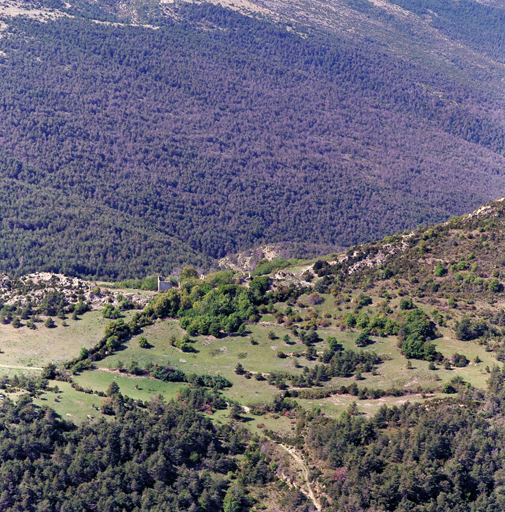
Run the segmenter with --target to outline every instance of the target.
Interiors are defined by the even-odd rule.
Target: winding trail
[[[303,473],[308,491],[304,491],[304,489],[300,488],[300,491],[307,495],[311,500],[318,511],[322,510],[321,504],[316,497],[311,486],[309,478],[309,470],[307,466],[303,460],[296,452],[293,448],[287,446],[279,443],[278,445],[290,454],[301,469]]]

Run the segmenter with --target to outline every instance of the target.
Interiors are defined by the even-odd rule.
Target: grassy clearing
[[[89,420],[88,415],[97,418],[104,417],[98,410],[103,399],[95,395],[75,391],[69,383],[61,382],[51,381],[50,386],[58,385],[59,393],[49,392],[44,393],[40,398],[34,399],[34,404],[41,406],[48,406],[55,410],[63,419],[71,421],[75,423],[81,423]]]
[[[260,435],[264,435],[263,432],[268,429],[278,433],[291,434],[294,430],[296,426],[293,419],[284,416],[280,416],[270,413],[264,414],[260,416],[253,415],[246,413],[242,413],[239,423],[249,428],[252,432]],[[230,422],[229,415],[229,410],[218,410],[209,418],[217,425],[228,423]]]
[[[85,372],[74,379],[77,383],[84,388],[89,388],[95,391],[100,391],[105,392],[111,383],[115,381],[118,385],[122,394],[130,397],[136,400],[148,401],[155,394],[160,394],[164,396],[166,400],[170,400],[175,397],[177,391],[185,385],[182,383],[167,383],[155,379],[143,377],[135,377],[122,375],[117,372],[112,372],[97,370]]]
[[[104,319],[98,311],[93,311],[84,314],[79,320],[75,321],[70,318],[66,320],[68,327],[62,327],[63,320],[55,318],[56,328],[46,328],[43,323],[37,323],[37,330],[30,330],[26,326],[16,329],[10,324],[6,325],[0,324],[0,347],[2,351],[0,355],[0,364],[16,366],[35,367],[42,367],[51,362],[58,364],[78,356],[82,347],[90,348],[96,344],[98,339],[102,337],[105,326],[108,320]]]

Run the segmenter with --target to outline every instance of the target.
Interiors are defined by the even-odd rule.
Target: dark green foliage
[[[102,315],[104,318],[111,319],[117,319],[122,317],[121,309],[120,307],[114,308],[115,307],[111,304],[106,304],[103,310],[102,311]]]
[[[358,352],[348,350],[344,351],[337,350],[336,352],[329,350],[323,354],[323,362],[328,364],[317,364],[311,369],[305,367],[301,375],[293,375],[288,372],[278,371],[271,372],[267,378],[269,384],[284,387],[286,381],[291,381],[292,387],[300,387],[304,388],[308,387],[319,386],[333,377],[350,377],[359,369],[363,372],[371,372],[376,364],[380,364],[383,361],[375,353],[362,351]],[[307,349],[306,357],[310,359],[315,358],[315,350],[312,346]]]
[[[182,370],[174,369],[167,365],[165,366],[155,365],[154,369],[150,372],[153,377],[166,382],[190,382],[195,385],[219,389],[223,389],[229,387],[232,385],[226,378],[219,375],[215,376],[190,374],[189,375],[185,374]]]
[[[505,16],[499,2],[495,5],[468,0],[461,0],[456,4],[442,0],[392,0],[392,2],[421,16],[431,14],[431,22],[433,27],[454,38],[470,45],[493,56],[502,55],[505,47],[505,42],[502,29],[505,22]]]
[[[338,342],[336,338],[332,336],[326,340],[329,347],[329,350],[333,353],[338,351],[342,349],[342,344]]]
[[[485,335],[488,331],[488,327],[487,323],[483,320],[472,321],[470,318],[464,317],[461,321],[456,323],[456,335],[457,339],[465,341],[473,340]]]
[[[42,378],[47,379],[52,379],[55,377],[56,373],[56,366],[53,364],[48,364],[42,371],[42,375],[41,373]]]
[[[443,384],[441,391],[444,393],[450,394],[454,394],[458,392],[457,391],[455,387],[449,382],[447,382]]]
[[[425,340],[434,338],[435,336],[433,325],[428,316],[420,309],[416,309],[403,313],[403,322],[402,326],[404,331],[407,335],[415,335]]]
[[[56,325],[54,321],[51,317],[48,317],[44,323],[45,327],[48,328],[52,328],[56,327]]]
[[[255,485],[264,485],[273,480],[274,473],[269,466],[268,451],[268,443],[259,443],[253,441],[245,452],[244,455],[244,460],[239,477],[239,481],[244,485],[250,484]]]
[[[463,367],[467,366],[470,361],[467,359],[465,355],[461,354],[455,353],[451,358],[453,366],[458,367]]]
[[[362,416],[343,415],[341,419],[313,421],[309,424],[309,433],[305,442],[312,449],[315,457],[326,461],[334,471],[329,478],[325,478],[326,491],[332,499],[335,510],[345,510],[351,501],[356,510],[412,511],[447,510],[448,502],[458,512],[501,509],[503,502],[500,480],[502,465],[504,431],[493,427],[495,419],[489,421],[465,402],[453,404],[449,401],[426,409],[422,406],[405,404],[400,407],[387,408],[383,405],[373,419],[367,419]],[[455,385],[448,383],[446,393],[455,390]],[[488,407],[498,398],[490,397]],[[501,415],[497,421],[503,422]]]
[[[400,328],[399,339],[402,351],[406,358],[419,359],[423,359],[429,361],[433,361],[438,357],[435,346],[427,341],[435,337],[434,327],[428,316],[420,309],[415,309],[406,311],[402,314],[403,318],[403,322]]]
[[[270,285],[270,279],[266,275],[262,277],[254,277],[249,284],[250,289],[254,294],[257,298],[263,297],[268,290]]]
[[[421,359],[421,360],[434,361],[437,356],[436,347],[431,343],[426,343],[423,339],[416,335],[409,335],[402,345],[402,351],[406,358]]]
[[[0,444],[2,451],[0,470],[8,476],[0,482],[2,510],[6,512],[52,510],[82,511],[93,510],[127,511],[140,510],[177,510],[211,512],[222,510],[228,484],[221,472],[234,471],[237,462],[221,447],[233,437],[224,431],[219,438],[210,421],[198,412],[212,399],[197,389],[184,393],[184,404],[174,403],[165,404],[160,397],[154,397],[143,411],[116,390],[111,391],[105,400],[102,409],[116,418],[113,422],[99,421],[77,427],[57,418],[51,409],[35,407],[27,395],[20,397],[16,404],[7,399],[0,405],[0,425],[11,425],[0,430]],[[15,435],[11,430],[15,424]]]
[[[155,378],[167,382],[186,382],[187,380],[186,376],[184,372],[180,370],[174,369],[168,366],[158,366],[158,364],[150,374]]]
[[[362,294],[358,296],[356,300],[358,308],[361,308],[372,304],[372,298],[366,295],[362,295]]]
[[[415,306],[411,298],[402,298],[399,303],[399,308],[402,310],[411,310],[415,308]]]
[[[66,306],[67,302],[63,293],[55,291],[51,291],[45,295],[39,307],[39,313],[45,315],[49,316],[53,316],[57,315],[61,311],[63,311],[65,306]]]
[[[497,293],[502,292],[504,288],[503,284],[501,283],[496,279],[491,279],[488,283],[488,289],[490,292]]]
[[[435,268],[434,272],[437,277],[441,277],[446,274],[447,274],[447,269],[440,263],[442,262],[438,262]]]
[[[148,348],[150,347],[149,342],[148,342],[146,337],[144,336],[140,336],[138,339],[138,343],[139,347],[144,348]]]
[[[358,335],[355,342],[357,347],[362,347],[366,346],[371,343],[370,335],[368,330],[365,330]]]

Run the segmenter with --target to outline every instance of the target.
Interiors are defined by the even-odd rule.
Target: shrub
[[[104,318],[111,319],[117,319],[121,317],[122,317],[121,311],[119,307],[118,308],[114,308],[111,304],[106,304],[103,310],[102,311],[102,315]]]
[[[438,262],[435,268],[434,273],[437,277],[441,277],[447,274],[447,269],[443,266],[441,262]]]
[[[358,336],[356,340],[356,346],[361,347],[368,345],[371,341],[368,331],[362,331]]]
[[[488,290],[494,293],[498,293],[503,291],[503,285],[496,279],[492,279],[487,283]]]
[[[456,335],[457,339],[464,341],[468,341],[473,340],[485,335],[488,332],[489,328],[487,324],[484,320],[478,321],[473,321],[466,317],[464,317],[460,322],[456,322]]]
[[[324,299],[319,293],[315,292],[314,292],[309,295],[308,295],[306,299],[307,303],[313,305],[317,305],[323,302],[324,302]]]
[[[400,300],[399,304],[399,308],[402,310],[411,310],[415,308],[415,306],[411,298],[404,298]]]
[[[442,387],[442,392],[445,393],[449,394],[453,394],[457,393],[457,391],[452,385],[450,382],[446,382]]]
[[[373,303],[372,298],[366,295],[359,295],[356,300],[357,304],[359,308],[365,307],[372,304]]]
[[[469,361],[465,356],[461,354],[456,353],[451,357],[453,366],[458,367],[464,367],[468,365]]]
[[[138,339],[138,344],[140,348],[149,348],[149,344],[146,338],[147,337],[141,336]]]

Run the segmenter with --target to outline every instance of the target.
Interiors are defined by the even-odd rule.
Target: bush
[[[405,357],[409,359],[417,359],[421,360],[434,361],[437,357],[436,347],[432,343],[428,343],[423,340],[423,338],[415,334],[411,334],[413,335],[409,335],[402,345],[402,351]]]
[[[138,344],[140,348],[149,348],[149,344],[146,338],[147,337],[141,336],[138,339]]]
[[[371,340],[368,331],[362,331],[358,336],[355,343],[357,347],[363,347],[371,343]]]
[[[461,321],[456,323],[456,335],[457,339],[464,341],[468,341],[473,340],[485,335],[488,332],[489,328],[487,324],[484,320],[478,321],[473,321],[466,317],[464,317]]]
[[[450,382],[446,382],[442,387],[442,392],[448,394],[453,394],[457,393],[457,390],[454,388]]]
[[[456,353],[451,357],[453,366],[458,367],[464,367],[468,365],[469,361],[465,356],[461,354]]]
[[[411,298],[404,298],[400,300],[399,307],[402,310],[411,310],[415,308],[415,306]]]
[[[503,291],[503,285],[496,279],[492,279],[487,283],[488,290],[494,293],[498,293]]]
[[[46,328],[53,328],[55,327],[55,323],[53,319],[50,317],[48,317],[45,322],[44,324]]]
[[[307,296],[306,301],[309,304],[313,305],[317,305],[325,301],[324,300],[324,299],[319,293],[315,292]]]
[[[371,297],[365,295],[361,295],[357,297],[356,301],[359,308],[365,307],[372,304],[373,302]]]
[[[103,310],[102,311],[102,315],[104,318],[111,319],[117,319],[122,317],[121,310],[118,306],[118,308],[114,308],[111,304],[106,304]]]

